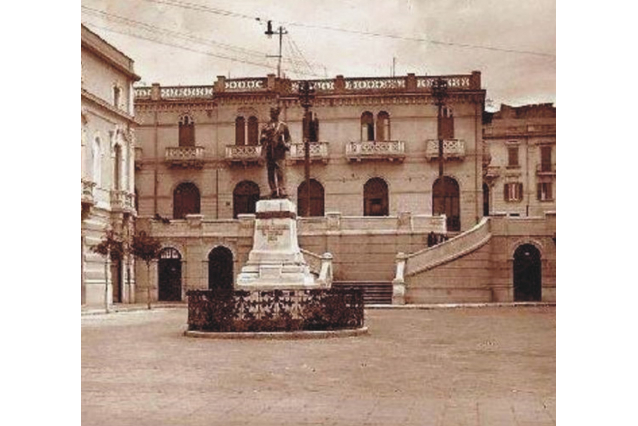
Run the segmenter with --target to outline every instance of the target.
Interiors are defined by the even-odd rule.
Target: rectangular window
[[[518,146],[510,146],[506,149],[508,149],[508,167],[519,167],[519,151]]]
[[[516,182],[514,183],[506,183],[504,186],[504,197],[505,201],[522,201],[523,187],[522,183]]]
[[[541,149],[541,171],[546,172],[551,172],[552,170],[552,147],[550,146],[542,146]]]
[[[537,186],[537,199],[540,201],[548,201],[553,200],[553,186],[552,182],[540,182]]]

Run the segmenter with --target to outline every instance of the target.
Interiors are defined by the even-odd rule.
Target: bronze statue
[[[265,157],[267,166],[268,180],[271,192],[270,198],[287,198],[285,183],[285,159],[286,153],[290,148],[291,137],[288,127],[285,123],[279,120],[280,109],[277,106],[270,109],[270,116],[271,120],[261,130],[260,142],[262,146],[262,157]]]

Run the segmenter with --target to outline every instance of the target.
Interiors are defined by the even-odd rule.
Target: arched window
[[[297,193],[298,215],[301,216],[324,216],[324,187],[317,181],[311,178],[309,187],[310,189],[310,209],[308,213],[307,208],[307,201],[306,182],[304,181],[299,185]]]
[[[189,214],[200,214],[200,193],[196,185],[192,183],[186,182],[178,185],[173,194],[173,219],[182,219]]]
[[[373,178],[368,180],[364,186],[364,216],[387,216],[389,213],[388,188],[387,184],[382,178]]]
[[[113,103],[116,108],[120,108],[121,96],[121,88],[117,86],[114,86],[113,89]]]
[[[101,148],[101,142],[99,137],[95,137],[93,143],[91,152],[92,158],[91,157],[93,179],[97,186],[101,186],[101,166],[102,162],[101,159],[102,155]]]
[[[361,119],[361,141],[375,141],[374,128],[374,115],[370,112],[367,111],[362,114]]]
[[[256,204],[260,197],[260,190],[258,185],[251,181],[243,181],[237,184],[233,192],[233,217],[237,218],[239,214],[248,214],[255,213],[256,209]]]
[[[541,301],[542,284],[541,280],[542,274],[541,255],[538,249],[532,244],[523,244],[516,249],[514,254],[513,273],[514,301]]]
[[[446,223],[448,231],[460,231],[460,193],[459,186],[456,180],[447,176],[443,176],[434,182],[432,190],[432,203],[433,215],[446,215]]]
[[[248,119],[247,129],[248,139],[248,145],[257,145],[259,137],[259,128],[258,119],[251,115]]]
[[[179,121],[179,146],[195,146],[195,131],[193,118],[188,115],[183,115]]]
[[[388,113],[384,111],[380,111],[377,116],[376,141],[386,141],[390,140],[390,117]]]
[[[240,116],[236,118],[235,123],[235,144],[238,145],[245,145],[246,143],[245,132],[245,118]]]

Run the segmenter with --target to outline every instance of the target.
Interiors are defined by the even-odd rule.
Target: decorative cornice
[[[135,119],[135,117],[129,114],[122,110],[117,108],[96,95],[89,92],[85,89],[81,89],[81,99],[91,102],[117,116],[131,123],[135,124],[139,124]]]

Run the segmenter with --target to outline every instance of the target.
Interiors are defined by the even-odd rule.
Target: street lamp
[[[443,117],[442,110],[445,104],[445,100],[448,96],[447,91],[447,81],[439,76],[437,79],[433,81],[432,90],[432,95],[435,99],[435,103],[438,107],[437,125],[439,168],[439,177],[443,178],[443,138],[444,140],[442,121]]]
[[[310,128],[312,121],[312,114],[310,111],[315,95],[315,90],[312,84],[307,81],[301,81],[299,89],[299,95],[300,105],[304,108],[303,129],[304,154],[305,178],[305,195],[306,203],[304,216],[309,217],[310,215],[310,152],[309,143]]]

